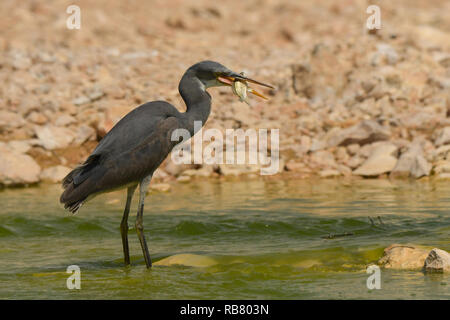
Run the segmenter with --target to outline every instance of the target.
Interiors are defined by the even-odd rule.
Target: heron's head
[[[212,87],[225,86],[232,86],[233,82],[237,80],[244,81],[248,83],[256,84],[270,88],[274,88],[273,86],[251,79],[241,74],[235,72],[227,68],[221,64],[213,61],[202,61],[190,67],[189,71],[193,73],[200,81],[204,85],[205,89]],[[248,89],[250,93],[257,95],[263,98],[267,99],[265,96],[253,89]]]

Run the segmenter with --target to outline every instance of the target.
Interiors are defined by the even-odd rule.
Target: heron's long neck
[[[186,105],[187,109],[185,113],[183,114],[186,122],[186,129],[193,135],[195,134],[194,129],[194,122],[201,121],[201,126],[204,126],[209,116],[211,109],[211,97],[206,91],[204,86],[199,79],[193,76],[188,73],[186,73],[182,78],[179,85],[179,91]]]

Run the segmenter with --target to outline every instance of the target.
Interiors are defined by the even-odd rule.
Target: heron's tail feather
[[[62,184],[64,189],[66,189],[72,182],[76,184],[77,185],[81,184],[89,175],[88,174],[98,163],[100,156],[101,155],[94,155],[96,154],[89,156],[86,161],[82,164],[78,166],[73,170],[63,179]]]
[[[84,202],[84,200],[83,200],[72,203],[66,203],[64,207],[69,210],[72,214],[76,214],[83,204]]]
[[[63,179],[62,184],[64,191],[60,198],[60,202],[64,204],[66,209],[75,214],[80,208],[87,198],[92,192],[92,188],[91,183],[83,184],[96,170],[93,169],[98,165],[99,161],[100,155],[91,155],[84,163],[77,167],[73,170]]]

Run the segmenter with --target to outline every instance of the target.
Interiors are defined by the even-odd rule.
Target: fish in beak
[[[217,80],[224,85],[231,86],[233,91],[240,99],[240,101],[246,102],[248,105],[247,98],[247,93],[252,93],[250,94],[256,95],[264,99],[269,100],[265,96],[252,88],[248,87],[248,83],[256,84],[259,85],[274,89],[273,85],[266,84],[252,79],[245,76],[242,71],[241,74],[233,73],[230,75],[218,75]]]

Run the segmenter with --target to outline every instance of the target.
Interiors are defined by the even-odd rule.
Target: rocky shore
[[[213,5],[206,1],[167,1],[124,5],[110,1],[79,2],[82,14],[82,28],[78,31],[65,29],[65,2],[40,3],[29,1],[17,2],[6,0],[1,3],[0,21],[0,185],[8,187],[60,181],[73,167],[85,159],[101,139],[121,117],[140,104],[152,100],[166,100],[183,111],[184,105],[177,91],[178,82],[185,69],[197,61],[211,59],[257,79],[274,84],[277,89],[266,93],[270,98],[269,102],[253,99],[250,107],[238,101],[228,88],[212,89],[213,109],[206,127],[224,131],[229,128],[279,129],[280,175],[299,179],[312,177],[399,178],[419,179],[428,177],[450,179],[450,26],[448,1],[397,1],[393,3],[379,2],[382,13],[382,30],[370,33],[365,29],[366,1],[301,3],[297,1],[251,1],[244,4],[236,0]],[[196,177],[256,176],[259,167],[231,165],[175,165],[169,158],[155,174],[155,180],[184,182]],[[145,12],[157,12],[150,20]]]

